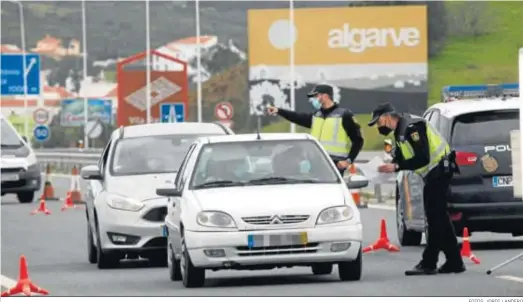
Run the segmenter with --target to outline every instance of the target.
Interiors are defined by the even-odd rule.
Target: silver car
[[[155,189],[174,181],[177,172],[191,144],[200,136],[226,135],[234,134],[231,130],[218,123],[164,123],[156,124],[135,125],[121,128],[114,131],[102,154],[98,164],[84,167],[81,171],[81,177],[88,181],[88,191],[85,197],[86,201],[88,261],[96,264],[100,269],[118,266],[121,259],[136,259],[140,257],[149,259],[153,265],[166,266],[166,240],[162,235],[161,229],[167,210],[167,199],[156,195]]]

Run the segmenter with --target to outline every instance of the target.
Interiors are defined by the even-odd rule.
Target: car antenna
[[[260,130],[261,126],[261,115],[257,115],[257,123],[256,132],[257,136],[256,138],[257,140],[261,140]],[[254,107],[252,102],[251,101],[250,106],[251,108],[256,115],[256,109]]]

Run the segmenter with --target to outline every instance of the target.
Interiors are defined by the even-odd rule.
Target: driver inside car
[[[246,181],[245,177],[249,170],[249,166],[246,158],[239,159],[221,160],[215,160],[211,158],[208,162],[207,165],[205,181],[203,182],[220,181]]]

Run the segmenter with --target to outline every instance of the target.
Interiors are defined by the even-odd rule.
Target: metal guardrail
[[[48,165],[49,165],[52,173],[62,173],[66,174],[71,173],[73,167],[81,168],[87,165],[97,164],[101,153],[103,149],[86,149],[86,150],[74,148],[58,148],[54,149],[36,149],[35,153],[38,160],[41,164],[42,171],[45,172]],[[394,179],[390,185],[384,185],[376,184],[363,190],[364,195],[363,198],[372,198],[376,199],[378,203],[382,203],[394,196],[395,192]],[[360,153],[356,162],[356,168],[358,163],[365,163],[377,156],[382,156],[384,152],[376,151],[364,151]]]

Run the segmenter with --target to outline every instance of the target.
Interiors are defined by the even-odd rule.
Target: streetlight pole
[[[199,0],[196,0],[195,6],[196,24],[197,51],[197,106],[198,118],[198,122],[202,122],[202,99],[201,66],[201,52],[200,29],[200,17],[199,4]]]
[[[83,77],[84,81],[83,82],[85,86],[87,79],[87,59],[86,24],[86,5],[85,0],[82,0],[82,36],[83,42],[82,40],[83,46]],[[89,147],[89,138],[87,132],[87,125],[89,120],[88,113],[88,100],[85,87],[83,90],[84,94],[84,146],[87,150]]]
[[[7,0],[9,2],[16,3],[19,7],[20,28],[21,40],[21,44],[23,60],[23,68],[24,102],[24,136],[29,139],[29,134],[28,127],[29,129],[28,118],[28,108],[27,75],[26,49],[25,36],[25,26],[23,8],[21,1]]]
[[[290,104],[291,110],[295,111],[295,78],[294,80],[295,73],[294,40],[294,35],[296,34],[294,28],[295,28],[294,21],[294,5],[293,0],[290,0],[290,9],[289,16],[290,22],[289,31],[290,31],[289,35],[289,39],[291,39],[290,56],[290,75],[291,73],[290,80],[291,84],[290,85]],[[296,126],[294,123],[290,123],[290,129],[291,133],[296,133]]]
[[[151,63],[150,44],[150,25],[149,14],[150,16],[149,7],[149,0],[146,0],[146,95],[147,93],[146,100],[146,122],[148,125],[151,121],[151,89],[150,84],[151,80],[150,67]]]

